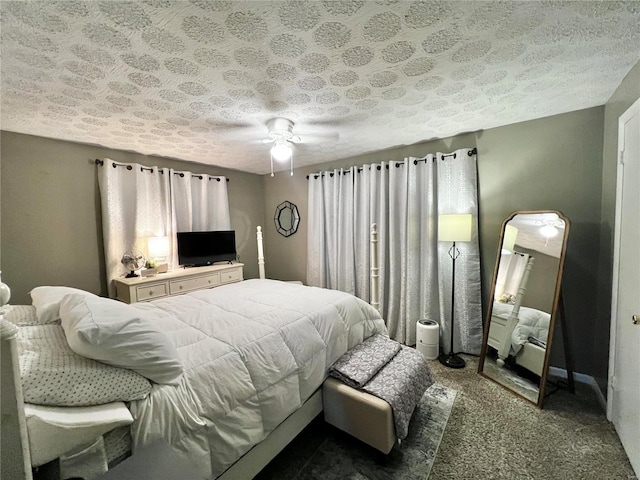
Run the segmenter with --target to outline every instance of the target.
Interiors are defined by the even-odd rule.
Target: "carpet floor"
[[[590,386],[576,382],[576,395],[561,389],[547,397],[542,410],[514,395],[493,382],[477,374],[478,358],[463,355],[467,363],[466,368],[459,370],[450,369],[435,361],[430,363],[435,381],[458,391],[457,398],[431,472],[430,480],[452,479],[619,480],[636,479],[631,466],[612,424],[608,421],[595,393]]]
[[[545,480],[630,480],[636,478],[612,424],[608,422],[599,401],[590,386],[577,383],[575,396],[562,389],[547,397],[542,410],[510,393],[493,382],[477,374],[478,358],[463,355],[468,365],[463,370],[450,369],[435,361],[430,362],[434,378],[437,383],[458,392],[433,464],[414,471],[401,468],[377,452],[324,423],[321,416],[308,427],[256,478],[260,480],[345,479],[359,480],[416,478],[434,480],[517,480],[522,479]],[[438,432],[430,438],[437,438]]]

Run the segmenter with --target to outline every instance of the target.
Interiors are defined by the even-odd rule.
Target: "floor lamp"
[[[456,242],[466,241],[467,242],[471,240],[472,228],[472,214],[447,214],[449,215],[439,215],[438,236],[439,241],[448,242],[454,242],[448,252],[452,260],[451,314],[450,327],[451,336],[450,351],[448,354],[441,354],[438,358],[441,363],[446,366],[452,368],[463,368],[466,362],[460,357],[454,353],[454,319],[455,305],[454,301],[455,297],[455,262],[460,253],[456,246]]]

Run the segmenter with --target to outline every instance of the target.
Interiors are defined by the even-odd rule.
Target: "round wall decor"
[[[274,220],[278,233],[286,237],[292,235],[297,231],[300,219],[299,213],[296,205],[288,201],[285,201],[277,206],[275,213]]]

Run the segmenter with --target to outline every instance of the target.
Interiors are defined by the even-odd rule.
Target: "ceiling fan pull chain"
[[[271,152],[270,156],[271,162],[271,177],[274,177],[273,164],[273,155]]]

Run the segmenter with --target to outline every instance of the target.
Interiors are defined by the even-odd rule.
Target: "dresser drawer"
[[[136,295],[137,301],[143,301],[166,296],[168,295],[166,283],[159,283],[157,284],[147,285],[136,287]]]
[[[242,280],[242,270],[239,268],[227,270],[220,272],[220,282],[224,284],[225,283],[237,282]]]
[[[188,269],[181,268],[173,269],[155,276],[130,278],[120,277],[113,280],[117,299],[126,303],[145,301],[177,295],[202,289],[208,289],[243,280],[243,264],[219,264]]]
[[[214,287],[220,284],[220,273],[217,272],[212,274],[201,276],[170,281],[169,286],[171,296],[172,295],[178,294],[200,289]]]

